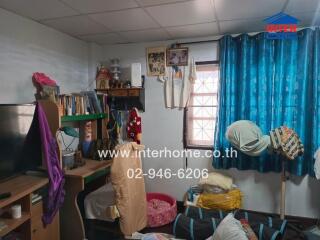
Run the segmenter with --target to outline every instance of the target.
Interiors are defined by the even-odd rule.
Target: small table
[[[70,170],[65,171],[65,180],[66,178],[65,186],[66,194],[65,198],[64,203],[60,211],[61,219],[61,234],[62,240],[68,240],[72,239],[77,240],[81,240],[85,239],[85,230],[84,225],[79,208],[77,202],[77,197],[79,193],[85,189],[85,185],[98,177],[106,175],[106,171],[112,164],[112,160],[106,161],[101,161],[86,159],[86,163],[84,166],[80,167]]]

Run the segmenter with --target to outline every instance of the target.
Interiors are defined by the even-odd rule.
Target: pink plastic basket
[[[165,225],[171,223],[175,218],[177,214],[177,207],[176,200],[172,197],[168,195],[161,193],[147,193],[148,210],[147,212],[148,222],[148,226],[151,227],[157,227]]]

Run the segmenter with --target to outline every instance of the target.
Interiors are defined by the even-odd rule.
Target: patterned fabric
[[[127,136],[134,141],[139,144],[141,143],[141,132],[142,134],[141,118],[138,113],[138,109],[134,108],[130,111],[127,127]]]
[[[171,223],[175,218],[177,214],[177,207],[176,200],[170,196],[166,194],[160,193],[147,193],[147,204],[148,208],[147,212],[148,224],[149,227],[157,227],[165,225]]]
[[[281,126],[281,127],[275,129],[271,131],[270,130],[271,145],[273,149],[277,154],[281,154],[285,156],[287,159],[292,160],[296,158],[298,156],[303,154],[304,150],[304,148],[299,137],[294,130],[289,128],[285,126]]]
[[[147,209],[148,215],[148,226],[151,227],[156,227],[165,225],[173,221],[176,215],[176,213],[169,203],[165,201],[157,199],[153,199],[149,201],[148,200],[147,206],[148,204],[148,211]]]
[[[245,231],[246,235],[248,239],[249,240],[258,240],[257,236],[256,235],[250,226],[247,220],[245,219],[240,219],[240,221],[244,231]]]
[[[184,214],[179,214],[176,218],[173,228],[174,235],[179,238],[188,239],[206,239],[211,236],[217,228],[221,221],[231,212],[233,213],[235,218],[239,220],[244,219],[248,223],[259,240],[265,240],[272,239],[270,240],[281,239],[284,235],[286,230],[287,224],[287,220],[281,220],[280,218],[263,215],[261,214],[253,213],[241,210],[230,211],[214,210],[210,210],[191,206],[186,208]]]
[[[301,176],[307,174],[314,176],[313,166],[314,162],[313,156],[320,144],[320,31],[318,27],[314,29],[304,29],[297,32],[297,39],[287,40],[272,40],[265,37],[267,33],[262,33],[252,36],[245,34],[236,37],[226,36],[221,38],[219,47],[220,51],[220,84],[219,88],[217,120],[215,128],[215,139],[214,148],[224,153],[225,149],[231,146],[225,137],[225,133],[229,125],[238,120],[246,119],[254,122],[261,128],[262,132],[266,133],[273,129],[284,125],[294,129],[299,136],[304,145],[305,150],[303,156],[298,157],[293,161],[288,162],[288,171],[293,174]],[[262,172],[274,171],[281,172],[281,155],[272,155],[265,153],[258,157],[251,157],[238,151],[238,155],[228,159],[223,154],[219,157],[213,159],[213,166],[217,169],[237,168],[241,170],[253,169]]]

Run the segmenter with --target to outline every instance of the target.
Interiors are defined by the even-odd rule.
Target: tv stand
[[[11,192],[11,196],[7,198],[0,200],[0,222],[4,223],[7,226],[0,231],[0,239],[9,234],[14,232],[19,234],[23,240],[60,240],[59,225],[59,214],[56,215],[52,223],[45,228],[43,227],[41,219],[43,213],[42,206],[42,200],[32,205],[32,193],[46,186],[49,182],[47,178],[23,175],[20,175],[4,182],[0,183],[1,192]],[[18,219],[12,219],[10,212],[10,207],[15,204],[20,204],[22,208],[22,216]]]

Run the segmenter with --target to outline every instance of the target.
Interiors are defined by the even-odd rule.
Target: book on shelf
[[[59,96],[59,106],[61,111],[61,115],[81,115],[90,114],[107,113],[107,108],[106,106],[107,102],[107,98],[106,94],[101,94],[97,95],[95,91],[83,91],[79,93],[63,94]]]
[[[32,204],[35,204],[41,201],[42,199],[42,195],[35,193],[36,194],[32,194],[32,201],[31,199]]]
[[[108,103],[107,99],[108,95],[105,93],[97,93],[97,95],[98,99],[101,104],[102,108],[102,110],[104,113],[108,113]]]
[[[4,221],[0,221],[0,232],[6,228],[8,227],[6,223]],[[0,237],[0,239],[1,239],[1,238]]]

